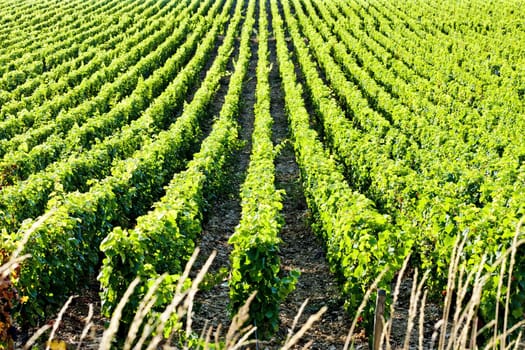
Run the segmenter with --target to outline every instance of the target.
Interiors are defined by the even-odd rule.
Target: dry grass
[[[478,329],[478,312],[482,299],[482,291],[490,275],[484,268],[487,256],[483,256],[479,264],[468,271],[462,261],[467,235],[457,242],[453,250],[449,268],[447,285],[441,318],[435,325],[433,334],[430,340],[424,338],[424,328],[427,292],[424,288],[425,282],[428,278],[427,272],[418,281],[418,269],[414,273],[410,298],[409,311],[404,342],[402,346],[395,349],[423,349],[427,348],[443,350],[462,349],[482,349],[486,350],[525,349],[525,345],[522,341],[524,333],[525,319],[509,328],[508,323],[510,308],[510,287],[516,258],[517,248],[525,243],[525,239],[520,239],[524,218],[517,225],[513,241],[510,248],[503,252],[492,266],[500,270],[500,275],[497,295],[498,299],[502,296],[501,292],[506,283],[505,306],[503,310],[496,310],[493,320],[487,323],[482,329]],[[391,343],[392,329],[392,319],[388,320],[383,319],[383,333],[377,336],[381,337],[380,348],[390,350],[394,347]],[[394,315],[394,308],[399,298],[401,282],[405,278],[408,262],[407,258],[399,274],[394,291],[390,314]],[[492,334],[484,345],[477,345],[477,339],[482,335]],[[347,339],[347,345],[353,340],[354,321]],[[416,343],[412,337],[412,332],[416,325],[418,332]],[[503,325],[498,324],[499,314],[503,312]],[[362,305],[366,304],[371,293],[367,293]]]
[[[192,323],[191,318],[194,298],[203,279],[217,253],[212,253],[193,281],[189,289],[183,289],[184,283],[188,278],[199,251],[196,249],[179,281],[171,303],[166,308],[159,316],[153,319],[145,317],[151,310],[156,301],[155,292],[160,285],[165,276],[160,276],[145,296],[131,325],[126,339],[118,345],[124,349],[131,350],[145,349],[149,350],[158,349],[192,349],[196,347],[203,349],[223,349],[234,350],[244,348],[254,343],[252,336],[257,328],[252,326],[243,326],[249,317],[249,304],[253,300],[255,292],[233,318],[230,326],[224,336],[220,325],[215,329],[211,326],[204,329],[196,340],[191,327]],[[135,279],[130,285],[115,310],[98,348],[104,350],[115,348],[117,333],[123,309],[138,284],[139,280]],[[73,298],[72,296],[62,308],[52,326],[48,324],[40,328],[28,341],[23,348],[30,349],[38,342],[42,343],[42,338],[52,329],[48,336],[46,350],[50,349],[55,333],[62,321],[63,316]],[[290,349],[308,330],[314,323],[320,319],[326,308],[321,309],[317,314],[311,316],[297,332],[293,333],[301,313],[307,302],[305,302],[300,310],[292,331],[283,345],[283,349]],[[163,331],[174,317],[185,322],[185,331],[179,330],[174,332],[166,339]],[[81,339],[85,338],[93,324],[91,320],[93,316],[91,307],[91,311],[86,320]],[[180,346],[181,339],[192,339],[186,341]],[[176,347],[170,340],[177,339]],[[77,350],[81,348],[82,339],[77,346]],[[144,320],[148,320],[148,324],[143,324]]]
[[[462,259],[466,239],[457,242],[452,255],[442,316],[435,326],[431,340],[423,338],[427,292],[424,287],[428,274],[419,279],[417,270],[414,272],[405,339],[401,349],[428,348],[443,350],[456,349],[479,349],[475,339],[481,334],[491,334],[490,339],[481,349],[518,349],[525,348],[522,342],[525,320],[508,328],[509,304],[509,288],[517,250],[525,241],[520,238],[523,220],[517,226],[512,246],[495,262],[500,271],[498,293],[500,297],[506,282],[505,308],[497,311],[494,319],[482,328],[478,329],[477,313],[481,300],[481,294],[488,277],[484,272],[483,265],[487,260],[483,257],[477,269],[466,271]],[[192,330],[192,314],[194,298],[203,279],[215,256],[214,252],[192,281],[190,289],[184,289],[183,284],[189,275],[198,253],[197,249],[187,265],[171,303],[157,318],[145,318],[155,303],[155,292],[165,276],[160,276],[142,301],[125,340],[120,345],[124,350],[139,349],[189,349],[198,346],[203,349],[239,349],[248,347],[253,343],[252,336],[256,329],[252,326],[243,326],[248,318],[249,303],[253,298],[254,294],[233,319],[227,332],[223,336],[220,324],[216,329],[212,326],[206,327],[197,337]],[[105,350],[114,346],[122,309],[139,281],[132,282],[117,308],[102,338],[99,348]],[[316,314],[311,316],[299,330],[294,333],[300,316],[307,302],[305,301],[298,313],[291,331],[281,349],[291,349],[313,324],[321,318],[326,309],[322,309]],[[62,316],[70,303],[71,297],[61,310],[52,326],[46,325],[37,331],[25,345],[23,349],[30,349],[41,338],[48,334],[47,350],[60,324]],[[391,350],[392,320],[382,319],[381,349]],[[18,248],[9,262],[0,267],[0,275],[7,276],[26,256],[19,256],[22,249]],[[168,322],[174,318],[184,321],[185,326],[169,336],[167,340],[162,334]],[[392,315],[394,306],[399,299],[401,282],[407,273],[408,257],[400,272],[393,294]],[[91,307],[77,349],[81,348],[82,342],[92,326],[93,309]],[[353,336],[359,312],[351,326],[344,349],[353,348]],[[372,293],[377,288],[375,283],[364,297],[362,308],[366,304]],[[26,234],[27,238],[37,225],[44,221],[45,217],[36,223]],[[504,317],[503,325],[499,325],[497,321],[500,312]],[[411,337],[414,329],[419,335],[415,342]],[[308,343],[302,348],[308,348],[312,343]],[[191,339],[182,343],[180,339]],[[147,324],[143,324],[144,320],[149,320]],[[505,280],[504,275],[510,276]]]

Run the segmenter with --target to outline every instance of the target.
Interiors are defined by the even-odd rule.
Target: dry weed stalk
[[[75,296],[71,296],[64,305],[61,309],[58,315],[56,320],[53,324],[53,325],[49,339],[46,346],[46,350],[50,350],[50,345],[54,338],[56,332],[61,322],[65,312],[69,306],[71,302]]]
[[[483,350],[498,349],[518,349],[522,347],[524,320],[508,328],[510,285],[518,247],[525,243],[525,239],[519,239],[524,218],[517,226],[511,247],[501,254],[493,266],[500,269],[500,279],[496,295],[501,296],[505,282],[503,277],[507,274],[503,327],[503,331],[499,331],[497,316],[481,329],[477,330],[477,313],[480,305],[483,287],[489,277],[483,268],[488,257],[483,256],[478,267],[468,272],[462,262],[463,253],[467,238],[467,233],[455,244],[450,264],[442,317],[435,325],[430,347],[434,348],[436,340],[438,350],[461,349],[477,349],[476,338],[491,330],[492,335]],[[188,290],[183,290],[184,281],[189,278],[190,271],[199,253],[196,249],[179,280],[172,302],[158,318],[145,318],[156,302],[155,293],[164,279],[165,275],[159,277],[146,294],[133,321],[124,344],[124,349],[156,349],[163,340],[162,331],[173,314],[179,319],[186,317],[186,335],[193,335],[191,327],[192,307],[196,293],[215,256],[215,252],[210,256]],[[236,350],[253,343],[250,338],[257,329],[252,326],[244,326],[249,317],[249,305],[255,296],[255,292],[233,319],[224,341],[221,345],[221,324],[216,328],[205,326],[199,338],[203,349],[218,348]],[[425,348],[424,327],[427,292],[423,287],[428,277],[428,271],[419,281],[417,269],[412,282],[407,329],[402,349],[409,349],[412,330],[418,325],[418,348]],[[122,310],[139,281],[135,279],[131,284],[117,307],[108,328],[104,333],[99,349],[104,350],[110,349],[118,328]],[[292,334],[308,301],[307,299],[300,308],[282,349],[289,350],[310,329],[313,323],[320,319],[326,308],[311,316],[296,334]],[[34,334],[24,347],[29,350],[44,333],[53,327],[48,343],[52,340],[64,313],[72,299],[71,297],[60,312],[53,326],[45,325]],[[383,275],[384,271],[376,279],[365,295],[352,324],[345,343],[344,350],[349,348],[358,318]],[[399,298],[401,284],[407,269],[409,257],[406,257],[396,282],[390,314],[394,314],[394,308]],[[392,318],[386,322],[383,318],[384,328],[381,337],[381,348],[392,349],[389,339],[392,334]],[[17,249],[8,263],[0,267],[0,275],[7,274],[17,264],[28,256],[17,257],[23,249]],[[92,325],[93,308],[90,304],[90,310],[77,350]],[[23,242],[28,240],[30,235],[46,218],[42,218],[25,233]],[[136,340],[138,333],[142,327],[141,339]],[[303,348],[308,348],[313,344],[310,340]],[[167,341],[164,349],[172,349]],[[516,333],[516,337],[511,341],[509,336]],[[495,316],[500,315],[500,310],[496,308]],[[457,298],[454,304],[452,295]],[[190,349],[187,343],[184,349]]]
[[[111,349],[111,344],[118,330],[123,309],[127,303],[133,292],[135,288],[138,284],[140,280],[139,278],[135,278],[129,286],[126,291],[122,298],[119,302],[115,310],[111,319],[110,324],[108,328],[104,333],[102,339],[99,349]]]
[[[293,334],[293,331],[297,325],[299,319],[304,309],[308,302],[308,298],[301,306],[298,313],[294,319],[292,327],[282,348],[282,350],[287,350],[297,343],[306,332],[311,328],[314,323],[318,321],[327,310],[327,306],[323,306],[316,314],[310,316],[307,321],[299,330],[296,334]],[[303,347],[304,350],[310,347],[312,343],[312,340]]]
[[[363,311],[367,304],[373,291],[377,290],[377,286],[383,277],[386,272],[388,272],[388,269],[384,269],[376,278],[370,287],[365,294],[361,303],[357,310],[356,315],[352,323],[345,342],[343,350],[348,350],[350,344],[353,339],[354,330],[357,325],[359,317]]]
[[[390,316],[394,315],[394,308],[398,301],[400,293],[401,284],[406,272],[410,258],[409,254],[405,259],[402,266],[397,279],[396,284],[393,295],[393,301],[390,307]],[[385,343],[387,350],[391,350],[391,345],[388,340],[390,339],[392,330],[392,318],[386,322],[383,320],[384,323],[383,332],[381,336],[380,348],[381,346],[382,348]]]
[[[425,290],[422,297],[421,302],[420,312],[419,319],[419,325],[418,329],[419,333],[418,342],[419,349],[423,349],[424,339],[424,331],[425,311],[426,301],[428,292],[429,291]]]
[[[429,347],[433,349],[437,342],[437,349],[441,350],[462,349],[477,349],[476,339],[482,334],[492,329],[492,336],[485,346],[485,350],[500,348],[501,349],[523,348],[521,341],[525,324],[524,320],[509,328],[508,325],[511,278],[516,261],[517,248],[525,243],[524,239],[519,240],[524,219],[522,218],[518,224],[511,246],[493,263],[493,267],[499,268],[500,279],[497,289],[497,298],[501,297],[505,282],[506,289],[503,325],[502,332],[497,320],[501,310],[496,309],[495,318],[479,330],[477,326],[478,320],[477,316],[481,301],[483,288],[491,274],[484,269],[488,256],[483,255],[478,265],[469,271],[463,263],[464,251],[468,236],[466,231],[457,241],[452,252],[444,303],[441,319],[436,323]],[[425,316],[425,308],[427,301],[427,291],[423,289],[428,273],[418,282],[418,271],[415,269],[410,297],[409,313],[408,317],[405,338],[401,349],[410,349],[411,334],[417,318],[419,326],[417,343],[419,349],[425,348],[424,328]],[[408,256],[398,275],[393,295],[393,301],[390,314],[394,316],[394,310],[399,297],[401,282],[405,277],[408,261]],[[393,349],[390,341],[392,334],[392,318],[384,324],[380,348]],[[509,336],[519,331],[515,339],[509,342]],[[355,320],[360,316],[358,310]],[[374,290],[376,286],[372,286],[369,290]],[[505,281],[505,273],[508,277]]]
[[[17,242],[15,250],[11,254],[10,259],[6,262],[2,262],[2,265],[0,267],[0,279],[7,279],[15,269],[17,269],[22,262],[27,259],[31,257],[31,255],[27,254],[20,256],[21,253],[32,234],[57,210],[53,209],[38,218],[38,220],[33,223],[30,228],[25,231],[21,239]]]
[[[506,330],[508,325],[510,294],[512,278],[512,274],[515,263],[515,258],[517,250],[518,244],[518,238],[520,234],[521,228],[524,221],[525,217],[522,217],[519,223],[518,223],[511,248],[511,254],[509,270],[508,274],[507,287],[507,291],[505,301],[505,307],[504,324],[503,329]],[[501,347],[505,350],[505,340],[503,338]]]
[[[94,311],[93,304],[89,303],[89,307],[88,315],[85,322],[86,324],[81,334],[78,345],[77,346],[77,350],[80,350],[83,342],[89,331],[93,325],[92,319],[94,315]]]
[[[23,350],[28,350],[32,348],[32,347],[41,336],[47,331],[51,328],[51,325],[47,324],[38,329],[29,339],[23,347]]]
[[[155,280],[154,284],[150,288],[144,298],[142,299],[134,318],[132,322],[125,341],[123,350],[130,350],[132,346],[136,339],[138,333],[143,322],[147,315],[151,310],[157,300],[155,293],[166,276],[167,275],[163,274]]]
[[[407,328],[407,335],[411,334],[415,324],[416,317],[418,312],[418,305],[423,305],[423,300],[421,300],[421,294],[425,283],[428,278],[429,272],[427,271],[424,275],[419,284],[416,284],[418,275],[418,271],[416,268],[414,275],[413,283],[412,286],[411,297],[409,309],[409,316]],[[406,335],[404,344],[404,348],[408,348],[409,346],[410,337]],[[419,310],[423,315],[423,311]],[[424,310],[424,307],[421,309]]]

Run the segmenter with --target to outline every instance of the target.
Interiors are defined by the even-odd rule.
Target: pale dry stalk
[[[249,318],[249,307],[256,295],[256,292],[253,292],[242,307],[238,310],[237,314],[233,317],[230,326],[226,335],[225,348],[228,349],[231,347],[236,347],[236,343],[238,345],[241,339],[241,334],[245,333],[251,335],[256,331],[256,327],[250,326],[243,329],[243,326]]]
[[[457,241],[453,248],[450,265],[449,264],[448,281],[446,291],[444,307],[442,320],[440,320],[439,325],[440,331],[438,349],[445,349],[445,338],[447,330],[448,321],[452,305],[452,296],[455,289],[457,275],[461,257],[461,253],[462,253],[468,237],[468,232],[464,232],[463,238],[458,245]]]
[[[390,307],[390,312],[391,318],[394,314],[395,306],[397,303],[400,293],[401,283],[406,271],[410,257],[410,253],[405,259],[403,263],[397,278],[396,284],[393,295],[393,301]],[[390,339],[392,330],[392,317],[390,320],[386,321],[384,325],[384,335],[381,340],[380,345],[381,349],[386,342],[386,349],[391,350],[391,345],[388,340]]]
[[[38,220],[33,223],[30,228],[26,231],[22,237],[22,239],[18,242],[16,250],[12,253],[11,260],[18,258],[20,254],[24,248],[30,237],[48,218],[56,212],[56,208],[53,208],[43,215],[38,218]],[[0,270],[1,272],[1,267]]]
[[[166,274],[163,274],[155,280],[154,284],[151,286],[146,294],[142,299],[137,311],[132,322],[126,338],[123,350],[130,350],[135,340],[141,325],[149,312],[150,312],[155,303],[157,299],[155,293],[166,276]]]
[[[374,281],[365,294],[361,303],[357,310],[357,311],[348,334],[346,338],[345,344],[343,350],[348,350],[351,340],[352,340],[354,331],[358,321],[359,316],[360,316],[369,300],[372,293],[374,291],[377,289],[377,286],[385,274],[389,270],[386,268],[382,271],[381,271]]]
[[[141,350],[146,341],[150,335],[153,331],[154,327],[154,319],[149,319],[147,324],[144,327],[141,336],[134,347],[133,350]]]
[[[55,334],[58,329],[64,315],[71,302],[76,296],[70,296],[67,301],[61,309],[54,323],[46,346],[46,350],[50,350],[50,345],[52,341],[54,338]]]
[[[180,319],[186,314],[188,305],[193,302],[193,298],[198,290],[198,286],[203,279],[216,255],[216,251],[213,251],[208,258],[206,262],[193,281],[190,288],[179,295],[176,293],[171,303],[162,313],[159,318],[156,328],[155,335],[150,342],[146,350],[152,350],[156,348],[163,339],[163,335],[166,325],[174,313],[177,313],[177,318]],[[183,281],[187,278],[186,271],[189,276],[189,271],[194,262],[192,258],[187,264],[191,267],[187,268],[183,276],[179,280],[177,288],[178,289],[183,287]],[[191,257],[196,257],[198,253],[197,249]],[[181,308],[177,307],[182,304]]]
[[[23,350],[30,350],[38,339],[47,331],[51,328],[51,325],[46,324],[37,330],[30,338],[23,347]]]
[[[405,336],[404,348],[406,349],[409,348],[410,340],[412,331],[414,327],[418,311],[418,307],[420,300],[420,298],[424,284],[428,278],[429,272],[427,271],[424,275],[420,282],[416,284],[418,277],[418,270],[416,269],[414,273],[411,295],[410,305],[409,310],[409,316],[407,324],[407,332]]]
[[[111,349],[111,343],[114,337],[118,330],[121,317],[122,317],[122,312],[129,299],[134,291],[140,280],[139,278],[135,278],[129,286],[124,294],[122,298],[119,302],[111,318],[109,327],[104,333],[99,348],[101,350]]]
[[[91,321],[94,315],[94,310],[93,305],[91,302],[88,307],[89,307],[88,315],[85,322],[86,324],[81,334],[78,345],[77,346],[77,350],[80,350],[83,342],[89,331],[93,325],[94,325],[92,321]]]
[[[299,341],[299,340],[307,331],[307,330],[311,328],[314,323],[318,321],[327,310],[327,306],[323,306],[318,312],[313,315],[310,316],[305,324],[301,327],[299,331],[288,340],[285,343],[282,347],[281,350],[288,350]]]
[[[423,349],[424,339],[424,331],[425,313],[426,301],[428,293],[426,289],[423,294],[423,296],[421,300],[421,304],[419,318],[419,332],[418,341],[419,349]]]
[[[295,329],[304,310],[309,301],[309,298],[307,298],[301,305],[295,317],[294,318],[291,329],[288,332],[287,338],[286,338],[285,342],[288,342],[291,338]]]
[[[510,263],[507,282],[507,290],[506,294],[505,307],[504,324],[503,329],[506,330],[508,324],[509,310],[510,294],[512,279],[512,274],[515,263],[515,258],[517,250],[517,243],[520,233],[522,225],[525,219],[523,216],[517,225],[516,230],[511,248],[511,252]],[[502,349],[505,349],[505,339],[503,339],[501,345]]]

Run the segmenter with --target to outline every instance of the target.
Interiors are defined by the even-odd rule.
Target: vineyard
[[[164,322],[160,334],[182,334],[180,315],[164,316],[180,289],[191,288],[184,269],[196,248],[207,245],[217,249],[218,260],[205,279],[208,288],[226,288],[218,303],[228,304],[221,313],[236,313],[252,295],[247,324],[257,325],[257,338],[270,339],[282,330],[282,307],[301,287],[306,298],[313,285],[334,285],[315,310],[335,299],[344,311],[338,320],[359,316],[359,326],[371,337],[377,288],[387,291],[387,306],[393,303],[395,281],[404,268],[428,273],[423,284],[429,299],[439,305],[444,296],[453,298],[449,269],[452,263],[461,268],[458,284],[484,275],[475,316],[493,332],[520,326],[525,319],[525,253],[520,249],[525,196],[525,2],[502,0],[435,1],[345,0],[70,0],[0,0],[0,256],[3,264],[24,255],[12,268],[2,270],[0,289],[0,349],[10,349],[14,329],[29,331],[55,317],[68,298],[96,285],[103,318],[120,314],[119,336],[131,330],[139,314],[144,328]],[[295,259],[296,255],[327,266],[321,280],[310,282],[307,268]],[[140,313],[151,294],[156,296],[148,312]],[[464,291],[466,299],[478,292],[475,288]],[[340,326],[345,336],[351,322]],[[222,210],[226,202],[231,208],[226,216]],[[133,292],[124,295],[133,282]]]

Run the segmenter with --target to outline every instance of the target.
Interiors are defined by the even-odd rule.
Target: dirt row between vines
[[[276,160],[276,188],[285,190],[283,215],[286,222],[281,233],[281,269],[284,274],[292,270],[299,270],[301,275],[295,289],[281,305],[280,328],[277,334],[269,341],[260,341],[258,348],[278,349],[292,327],[294,318],[303,302],[308,299],[308,303],[299,322],[301,326],[309,316],[315,313],[325,305],[328,309],[321,321],[315,324],[295,348],[300,349],[309,341],[313,340],[312,349],[341,349],[344,344],[351,320],[343,308],[343,301],[340,297],[335,277],[331,273],[324,257],[323,244],[313,233],[309,225],[309,213],[303,193],[300,177],[300,173],[290,139],[290,135],[275,50],[275,40],[270,40],[270,65],[271,113],[274,119],[273,136],[274,144],[286,143]],[[242,104],[239,116],[239,122],[241,126],[241,137],[246,143],[234,162],[230,195],[212,203],[208,219],[205,225],[200,246],[202,256],[206,257],[215,249],[218,253],[211,270],[218,271],[222,267],[229,267],[229,253],[231,249],[227,242],[239,221],[241,209],[239,195],[239,189],[244,178],[249,161],[251,146],[251,133],[253,129],[253,106],[255,100],[257,53],[257,40],[254,36],[251,46],[252,56],[248,69],[246,82],[243,89]],[[206,325],[229,325],[228,300],[228,288],[226,279],[211,290],[197,295],[194,328],[199,330]]]

